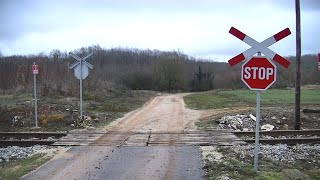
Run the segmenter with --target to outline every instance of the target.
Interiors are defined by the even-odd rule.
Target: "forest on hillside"
[[[105,49],[97,45],[85,47],[73,51],[73,53],[81,57],[93,52],[93,56],[87,60],[95,67],[89,73],[89,75],[83,82],[84,91],[103,91],[126,90],[153,90],[170,92],[193,91],[203,91],[215,89],[232,89],[245,88],[240,78],[241,65],[239,64],[231,68],[227,63],[215,62],[203,59],[197,59],[177,51],[142,50],[138,49],[119,48]],[[65,52],[56,49],[47,54],[41,53],[36,55],[20,56],[22,55],[8,56],[0,56],[0,92],[5,93],[25,91],[32,91],[33,81],[33,77],[31,67],[34,61],[39,65],[39,72],[37,79],[38,90],[43,96],[51,93],[70,94],[74,94],[78,93],[79,81],[75,78],[73,70],[69,70],[68,66],[76,61]],[[316,84],[320,82],[320,71],[317,70],[317,55],[303,55],[301,69],[302,77],[301,85],[312,84]],[[271,88],[280,88],[293,87],[295,82],[295,57],[287,57],[291,62],[291,66],[287,69],[277,65],[278,70],[277,81]]]

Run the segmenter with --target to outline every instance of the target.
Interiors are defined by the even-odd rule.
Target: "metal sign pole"
[[[258,161],[259,145],[259,132],[260,116],[260,99],[261,101],[260,97],[261,91],[257,91],[256,98],[256,121],[255,136],[255,140],[254,157],[254,171],[257,172],[258,172]]]
[[[37,113],[37,98],[36,93],[37,95],[36,90],[36,73],[33,73],[34,78],[33,76],[34,84],[34,107],[35,105],[34,109],[35,113],[34,112],[35,123],[35,127],[38,128]],[[33,62],[33,65],[35,65],[35,62]]]
[[[254,157],[254,171],[257,172],[258,172],[258,156],[260,147],[259,146],[259,138],[260,120],[260,103],[261,99],[260,94],[261,96],[261,92],[262,91],[258,90],[256,96],[256,121],[255,136],[255,140]],[[258,52],[258,56],[261,56],[261,52]]]
[[[82,120],[83,119],[83,115],[82,102],[82,60],[80,60],[80,119]]]

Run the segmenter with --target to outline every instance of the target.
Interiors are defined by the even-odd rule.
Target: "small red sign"
[[[320,72],[320,52],[318,55],[318,69]]]
[[[32,70],[33,74],[38,74],[39,73],[38,66],[39,65],[34,65],[36,64],[32,65]]]
[[[270,61],[264,57],[253,57],[253,58],[246,62],[242,65],[242,71],[241,78],[244,83],[252,90],[267,90],[276,80],[276,66]]]

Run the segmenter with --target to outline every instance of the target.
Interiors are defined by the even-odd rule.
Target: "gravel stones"
[[[268,145],[264,145],[260,144],[260,147],[259,156],[276,161],[289,162],[293,162],[299,160],[303,160],[318,161],[320,157],[320,144],[311,145],[303,144],[291,146],[285,145],[287,144]],[[254,151],[254,145],[252,144],[253,145],[240,146],[236,146],[235,145],[234,150],[239,153],[241,158],[245,158],[247,156],[253,157]]]
[[[253,119],[248,116],[238,114],[234,116],[224,116],[218,120],[217,119],[218,124],[219,122],[218,129],[229,129],[237,131],[253,131],[255,128],[255,121],[251,120]]]
[[[250,114],[249,115],[237,114],[238,115],[230,116],[224,116],[217,120],[216,121],[218,124],[218,129],[225,129],[237,131],[255,131],[256,118],[254,115]],[[260,129],[262,130],[271,131],[269,130],[279,129],[279,128],[282,124],[280,120],[274,120],[277,118],[274,116],[270,118],[268,117],[264,117],[266,118],[261,117],[260,121]],[[262,121],[265,120],[269,118],[269,122],[267,121]],[[281,129],[286,129],[289,127],[285,127]],[[271,120],[272,124],[269,124]]]
[[[4,162],[13,161],[19,159],[28,157],[33,155],[42,153],[46,153],[46,151],[56,149],[55,147],[44,146],[36,145],[37,146],[25,147],[11,146],[4,148],[0,148],[0,162]]]

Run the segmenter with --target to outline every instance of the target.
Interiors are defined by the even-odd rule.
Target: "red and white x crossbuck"
[[[237,29],[233,27],[228,32],[241,40],[251,46],[251,48],[238,55],[234,57],[228,61],[230,65],[231,66],[235,65],[244,60],[248,60],[249,59],[255,54],[259,52],[263,53],[265,56],[273,60],[283,66],[287,68],[290,64],[290,61],[282,57],[267,47],[271,45],[284,38],[291,34],[289,28],[287,28],[272,36],[268,38],[260,43],[255,40]]]

